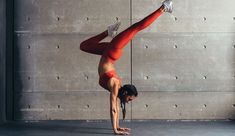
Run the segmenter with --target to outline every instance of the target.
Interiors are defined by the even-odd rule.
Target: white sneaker
[[[172,13],[173,9],[173,4],[172,0],[166,0],[162,2],[162,3],[164,7],[164,11],[167,12]]]
[[[117,35],[117,31],[119,27],[121,24],[121,22],[119,21],[114,24],[109,26],[108,27],[108,36],[112,37],[112,38],[116,36]]]

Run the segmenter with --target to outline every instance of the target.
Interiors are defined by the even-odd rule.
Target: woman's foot
[[[171,4],[173,4],[172,0],[166,0],[162,2],[164,9],[165,13],[166,12],[172,13],[173,9],[173,5]]]
[[[108,27],[108,36],[113,37],[115,37],[117,35],[117,31],[118,29],[121,24],[121,22],[119,21],[114,24],[109,26]]]

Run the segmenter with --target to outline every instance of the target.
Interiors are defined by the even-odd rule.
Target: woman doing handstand
[[[120,25],[120,22],[118,22],[113,25],[109,26],[107,30],[99,34],[84,41],[80,45],[80,49],[83,51],[94,54],[101,55],[101,59],[100,60],[98,69],[99,77],[99,83],[102,87],[110,92],[110,114],[114,133],[117,134],[124,135],[129,134],[130,128],[123,128],[119,126],[119,106],[118,102],[120,98],[120,101],[123,113],[123,118],[125,118],[125,104],[137,97],[138,94],[135,86],[130,84],[125,84],[127,85],[122,86],[121,80],[118,76],[115,71],[114,64],[121,56],[122,50],[133,37],[140,31],[144,29],[154,22],[163,12],[167,12],[172,13],[172,0],[165,0],[160,8],[155,11],[140,21],[134,24],[125,30],[121,32],[117,35],[117,31]],[[99,42],[108,36],[113,37],[112,42]]]

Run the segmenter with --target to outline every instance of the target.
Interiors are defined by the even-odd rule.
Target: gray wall
[[[14,50],[15,74],[15,113],[15,120],[54,119],[109,119],[109,93],[103,89],[98,84],[98,78],[97,67],[100,56],[87,54],[81,51],[79,47],[81,42],[87,38],[105,30],[109,24],[115,22],[117,18],[122,20],[122,30],[130,25],[130,1],[124,0],[111,1],[109,0],[74,0],[66,1],[68,0],[50,1],[46,0],[30,1],[15,1],[15,46]],[[121,59],[117,64],[118,72],[124,83],[130,81],[131,72],[130,65],[130,45],[125,50]],[[118,8],[113,8],[117,5],[124,5]],[[128,106],[128,111],[130,111],[130,105]],[[128,112],[128,117],[130,118],[130,112]],[[108,37],[105,41],[110,41]],[[108,7],[103,5],[109,4]]]
[[[4,0],[0,1],[0,124],[4,123],[6,119],[5,110],[5,93],[6,89],[5,82],[6,74],[5,76],[6,70],[5,68],[6,64],[6,56],[5,52],[6,46],[6,13],[6,4]]]
[[[235,85],[234,87],[235,80],[234,76],[235,72],[235,66],[234,62],[235,56],[235,52],[234,48],[235,42],[235,8],[231,5],[235,4],[234,0],[221,1],[219,0],[196,0],[192,1],[188,0],[179,0],[174,2],[174,14],[165,14],[150,27],[137,35],[133,41],[133,57],[132,61],[133,67],[133,84],[137,84],[137,87],[142,91],[140,97],[133,104],[133,118],[162,119],[220,119],[235,118]],[[142,18],[154,9],[156,3],[152,0],[146,0],[142,6],[143,0],[133,0],[132,10],[133,22]]]
[[[132,103],[128,105],[127,118],[140,119],[220,119],[235,118],[235,109],[234,74],[235,70],[234,66],[235,24],[235,10],[233,6],[235,2],[231,0],[225,2],[217,0],[198,0],[192,1],[186,0],[174,1],[174,13],[163,15],[148,28],[139,33],[125,49],[122,57],[116,64],[117,71],[124,83],[134,82],[140,93],[139,98]],[[79,50],[79,44],[84,40],[105,30],[107,26],[118,20],[122,20],[121,31],[148,15],[161,5],[161,0],[117,0],[58,0],[54,1],[42,0],[15,1],[14,17],[15,23],[14,66],[14,116],[16,120],[78,119],[109,119],[109,93],[101,88],[98,84],[98,77],[97,68],[99,56],[87,54]],[[103,41],[110,41],[109,37]]]

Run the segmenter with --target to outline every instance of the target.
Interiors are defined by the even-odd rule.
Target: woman
[[[151,14],[140,21],[134,24],[128,28],[117,35],[117,31],[120,25],[120,22],[118,22],[113,25],[109,26],[107,30],[99,34],[84,41],[80,45],[80,49],[83,51],[94,54],[101,55],[101,58],[99,64],[98,71],[100,78],[99,83],[102,87],[110,92],[110,114],[114,133],[117,134],[124,135],[129,134],[130,128],[123,128],[119,126],[119,108],[118,101],[120,100],[121,105],[123,113],[123,118],[125,118],[125,104],[132,100],[136,98],[138,94],[136,89],[134,85],[127,84],[122,86],[121,80],[117,75],[115,71],[114,64],[121,56],[122,50],[127,44],[137,33],[145,28],[154,22],[163,12],[167,12],[172,13],[172,0],[165,0],[160,8],[155,11]],[[112,42],[99,42],[108,36],[113,37]]]

